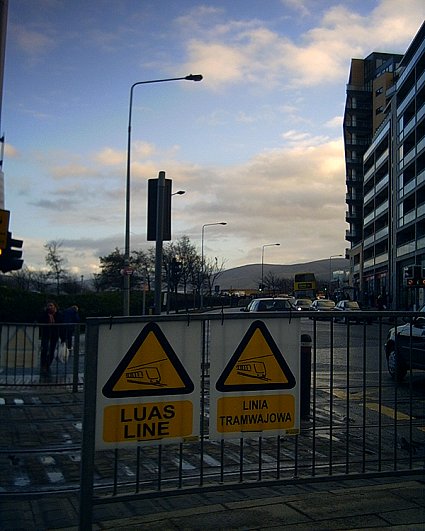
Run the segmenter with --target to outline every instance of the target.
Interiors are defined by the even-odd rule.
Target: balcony
[[[347,193],[346,196],[346,203],[349,204],[358,204],[362,203],[362,197],[354,191],[350,193]]]
[[[407,243],[398,246],[396,252],[397,258],[413,252],[416,250],[416,241],[414,240]]]
[[[354,222],[352,221],[360,220],[360,214],[355,212],[354,213],[347,211],[346,212],[345,220],[349,223]]]
[[[346,240],[351,242],[356,241],[360,238],[359,237],[356,230],[354,229],[349,229],[351,230],[346,230],[345,237]]]

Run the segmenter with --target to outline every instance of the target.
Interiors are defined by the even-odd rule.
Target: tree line
[[[33,270],[24,265],[22,269],[8,275],[8,285],[22,290],[42,293],[69,294],[76,294],[85,291],[94,291],[98,292],[119,290],[123,289],[123,278],[126,273],[131,274],[131,290],[152,291],[155,275],[155,248],[151,247],[147,251],[143,250],[132,251],[127,264],[124,254],[117,248],[108,255],[99,257],[99,272],[94,274],[84,282],[84,277],[72,274],[67,266],[67,260],[63,255],[62,247],[63,243],[59,241],[51,241],[44,244],[46,269],[42,270]],[[203,261],[195,246],[187,236],[182,236],[178,241],[165,243],[163,250],[162,288],[185,293],[203,290],[207,294],[211,294],[218,279],[224,270],[225,260],[221,259],[204,257]]]

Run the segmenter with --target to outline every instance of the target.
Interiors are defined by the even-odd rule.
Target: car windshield
[[[283,300],[272,299],[268,300],[262,300],[258,301],[257,311],[274,311],[287,310],[292,308],[292,303],[288,300]]]
[[[336,305],[335,304],[333,301],[319,301],[318,306],[322,307],[323,308],[332,308]]]

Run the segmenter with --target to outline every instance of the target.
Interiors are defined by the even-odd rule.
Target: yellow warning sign
[[[180,401],[171,401],[155,403],[142,403],[107,406],[104,410],[103,433],[103,440],[108,443],[119,442],[125,442],[148,441],[191,436],[193,428],[193,405],[191,401],[184,400]]]
[[[147,324],[137,338],[102,389],[103,395],[108,398],[181,394],[189,394],[195,389],[192,381],[173,349],[158,325],[153,322]]]
[[[295,397],[290,394],[281,394],[277,395],[245,396],[241,397],[224,397],[219,399],[217,405],[217,432],[222,433],[247,432],[259,432],[267,430],[285,430],[292,429],[295,424]]]
[[[246,333],[216,384],[216,389],[223,392],[230,391],[288,389],[295,387],[296,383],[294,376],[264,322],[260,321],[254,321]]]

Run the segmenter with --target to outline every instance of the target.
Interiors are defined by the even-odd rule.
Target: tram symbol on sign
[[[103,395],[108,398],[118,398],[180,394],[189,394],[193,392],[194,385],[189,375],[157,323],[151,322],[146,325],[135,340],[123,358],[113,372],[102,389]]]
[[[222,372],[216,383],[216,389],[221,392],[225,392],[282,389],[293,389],[296,385],[296,380],[274,339],[263,321],[255,320],[250,326]]]
[[[257,360],[261,359],[259,357],[257,358],[245,359],[243,363],[236,364],[236,370],[239,375],[244,376],[250,378],[254,378],[266,381],[271,380],[267,376],[266,366],[264,362]],[[268,356],[262,356],[262,358]]]
[[[125,375],[127,382],[142,385],[155,385],[162,388],[165,384],[161,384],[161,377],[159,369],[154,364],[153,366],[152,361],[149,365],[143,364],[127,368]],[[163,359],[154,361],[153,363],[159,363],[166,360]]]

